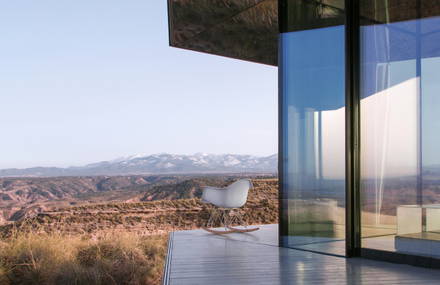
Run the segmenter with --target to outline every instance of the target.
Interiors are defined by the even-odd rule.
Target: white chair
[[[207,223],[206,227],[203,227],[206,231],[217,234],[224,234],[238,232],[244,233],[258,230],[260,228],[254,228],[248,229],[242,218],[241,213],[237,209],[246,204],[249,190],[253,187],[251,180],[247,179],[241,179],[224,188],[209,187],[209,185],[203,189],[202,198],[202,202],[212,204],[217,208],[214,208]],[[219,223],[225,230],[214,229],[211,227]],[[243,225],[246,229],[240,229],[232,226],[235,224]]]

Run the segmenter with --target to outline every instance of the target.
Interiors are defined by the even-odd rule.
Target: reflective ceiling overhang
[[[168,0],[169,34],[170,46],[254,62],[276,66],[278,59],[278,0]]]
[[[278,26],[278,0],[168,0],[169,34],[170,46],[260,63],[276,66],[278,65],[278,37],[279,31],[284,32],[312,29],[337,25],[344,25],[344,0],[281,0],[282,26]],[[440,7],[440,0],[421,1],[409,0],[388,0],[388,6],[380,7],[382,1],[362,1],[360,20],[361,25],[384,24],[406,21],[419,18],[425,18],[439,15]],[[411,50],[411,46],[406,49],[402,48],[402,57]],[[423,51],[432,53],[429,46],[425,46]],[[390,39],[391,45],[395,39]]]

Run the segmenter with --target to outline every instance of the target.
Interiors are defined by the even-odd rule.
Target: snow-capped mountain
[[[0,170],[0,177],[21,176],[43,177],[52,176],[76,176],[109,175],[142,174],[191,173],[275,173],[277,169],[277,155],[262,157],[249,155],[223,154],[219,155],[199,153],[192,155],[179,155],[162,153],[151,155],[136,155],[90,164],[84,166],[78,167],[59,168],[53,167],[38,167],[23,169],[6,169]]]

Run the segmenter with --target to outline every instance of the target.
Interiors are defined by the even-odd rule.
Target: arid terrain
[[[202,187],[206,185],[223,186],[232,182],[240,177],[231,175],[202,177],[190,176],[135,176],[36,178],[8,178],[0,179],[1,207],[3,215],[3,223],[0,227],[0,284],[160,284],[166,248],[167,235],[170,231],[199,228],[205,224],[212,206],[202,203],[200,199]],[[247,204],[240,210],[249,224],[261,224],[276,223],[278,219],[278,191],[276,178],[255,176],[252,180],[255,187],[250,191]]]
[[[7,235],[13,227],[22,229],[37,228],[45,232],[58,231],[73,233],[91,233],[104,230],[137,231],[150,235],[157,234],[163,234],[174,230],[199,228],[206,222],[211,206],[201,202],[199,198],[201,194],[200,187],[210,181],[198,178],[188,180],[172,185],[154,187],[152,190],[137,197],[137,202],[117,202],[85,204],[76,206],[54,207],[22,218],[12,223],[8,223],[0,227],[1,232]],[[250,192],[247,204],[242,209],[245,220],[252,224],[259,224],[276,223],[278,214],[277,185],[277,179],[254,179],[254,189]],[[217,185],[227,182],[216,179]]]
[[[105,204],[113,202],[135,202],[168,199],[194,198],[201,194],[201,187],[205,185],[222,186],[235,179],[235,175],[225,175],[221,176],[215,175],[199,177],[195,176],[175,175],[147,175],[143,176],[110,176],[31,178],[0,178],[0,225],[21,220],[28,217],[32,217],[41,212],[51,211],[56,208],[80,205]]]

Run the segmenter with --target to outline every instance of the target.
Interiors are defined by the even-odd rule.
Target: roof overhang
[[[170,46],[254,62],[276,66],[278,59],[278,0],[168,0],[169,34]]]

